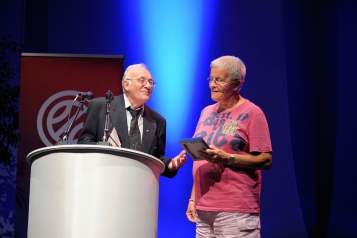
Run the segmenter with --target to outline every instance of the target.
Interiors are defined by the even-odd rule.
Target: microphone
[[[94,96],[94,94],[90,91],[86,92],[80,92],[76,95],[79,96],[83,99],[91,100]]]
[[[75,121],[79,113],[79,111],[83,111],[83,107],[84,99],[86,99],[91,100],[94,96],[94,94],[90,91],[86,92],[78,92],[78,93],[73,101],[68,113],[68,125],[67,129],[63,132],[62,136],[58,142],[57,141],[56,145],[69,145],[68,138],[69,133],[74,121]],[[74,102],[78,99],[76,98],[81,97],[82,99],[78,106],[75,116],[72,119],[70,123],[69,122],[70,115]]]
[[[98,145],[110,145],[110,143],[108,142],[109,136],[110,138],[109,129],[109,123],[111,102],[114,98],[114,96],[113,94],[109,89],[106,94],[106,113],[105,120],[104,133],[102,141],[100,141],[99,140]]]
[[[111,102],[114,98],[114,97],[113,93],[109,90],[108,91],[106,94],[106,98],[107,102]]]

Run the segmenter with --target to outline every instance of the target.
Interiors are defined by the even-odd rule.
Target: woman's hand
[[[206,149],[205,151],[200,151],[198,152],[200,156],[201,156],[206,160],[211,163],[227,163],[229,158],[230,158],[230,154],[224,151],[219,149],[216,147],[212,145],[211,144],[210,149]]]
[[[191,199],[188,204],[188,209],[187,207],[186,215],[189,221],[194,222],[196,222],[196,211],[194,203]]]

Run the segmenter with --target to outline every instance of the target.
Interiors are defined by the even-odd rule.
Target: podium
[[[29,209],[28,230],[28,238],[96,238],[100,237],[109,238],[127,237],[134,238],[148,238],[157,236],[157,231],[159,175],[165,170],[163,162],[152,156],[145,153],[128,149],[94,145],[63,145],[61,146],[52,146],[39,149],[28,154],[27,161],[31,166]]]

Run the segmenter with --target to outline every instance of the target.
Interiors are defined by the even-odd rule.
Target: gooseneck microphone
[[[83,99],[91,100],[94,96],[94,94],[90,91],[86,92],[79,92],[77,95]]]
[[[106,94],[106,114],[105,118],[104,133],[102,141],[100,141],[99,140],[98,145],[106,145],[110,146],[111,145],[108,141],[108,140],[110,137],[109,128],[110,114],[111,102],[114,98],[114,96],[113,94],[109,89]]]
[[[76,97],[73,101],[71,107],[69,108],[68,115],[68,126],[64,132],[63,132],[61,137],[59,141],[55,144],[58,145],[67,145],[71,144],[68,141],[68,136],[74,121],[75,121],[79,113],[79,112],[83,110],[83,106],[85,99],[90,100],[94,97],[94,94],[90,91],[86,92],[79,92],[76,96]],[[69,122],[70,116],[71,111],[74,103],[77,99],[79,97],[82,99],[77,107],[77,110],[74,116],[71,121],[72,122]]]
[[[106,94],[106,98],[107,102],[111,102],[114,98],[114,97],[113,93],[109,90],[108,91]]]

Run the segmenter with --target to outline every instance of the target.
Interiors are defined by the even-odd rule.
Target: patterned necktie
[[[138,120],[140,112],[141,112],[141,107],[139,110],[135,110],[129,107],[128,109],[132,117],[130,125],[129,139],[130,145],[130,149],[136,150],[140,151],[141,147],[141,139],[140,132],[138,124]]]

